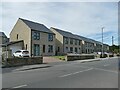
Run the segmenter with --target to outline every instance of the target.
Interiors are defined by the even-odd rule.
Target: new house
[[[73,53],[86,54],[90,54],[96,52],[101,52],[102,50],[102,43],[94,40],[92,39],[87,38],[79,35],[73,34],[73,33],[62,30],[52,27],[49,29],[57,35],[55,35],[56,41],[56,53],[57,55],[61,55],[69,52]],[[109,45],[105,44],[103,44],[103,46],[104,52],[108,52],[109,50]]]
[[[55,55],[55,34],[46,27],[45,25],[38,23],[28,20],[20,18],[19,18],[17,22],[10,33],[10,41],[18,41],[23,40],[24,46],[23,48],[29,51],[31,56],[49,55]]]
[[[79,38],[75,35],[69,32],[65,31],[55,28],[51,27],[50,30],[54,32],[56,35],[55,34],[56,40],[56,54],[58,55],[62,55],[69,52],[72,53],[81,53],[81,51],[82,39]]]

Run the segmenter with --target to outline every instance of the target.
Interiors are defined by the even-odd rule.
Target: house
[[[49,29],[57,35],[55,35],[56,39],[56,51],[57,55],[62,55],[69,52],[75,53],[74,52],[81,54],[90,54],[96,52],[101,52],[102,48],[102,43],[94,40],[92,39],[87,38],[79,35],[74,34],[70,32],[65,31],[52,27]],[[109,51],[109,50],[108,46],[110,45],[104,44],[103,47],[104,51]]]
[[[4,32],[0,32],[0,56],[4,50],[5,52],[5,48],[2,46],[9,42],[9,40],[5,34]]]
[[[8,42],[9,42],[9,40],[5,34],[4,32],[0,32],[0,45],[4,44]]]
[[[51,27],[50,30],[54,32],[56,35],[55,34],[56,40],[56,54],[58,55],[62,55],[69,52],[75,53],[73,52],[78,53],[79,53],[80,55],[81,51],[82,46],[81,48],[82,40],[75,35],[70,32],[65,31],[55,28]]]
[[[28,20],[25,19],[19,18],[17,22],[10,33],[10,41],[18,41],[23,40],[24,45],[23,49],[25,49],[29,51],[31,56],[49,55],[55,55],[55,34],[46,27],[45,25],[38,23]]]
[[[85,54],[90,54],[94,52],[94,47],[95,49],[94,45],[94,41],[91,39],[78,35],[75,35],[80,38],[81,38],[82,42],[82,47],[81,45],[82,49],[81,48],[82,51],[81,52]]]

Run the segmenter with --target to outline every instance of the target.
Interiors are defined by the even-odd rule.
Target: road
[[[2,87],[4,88],[8,88],[12,89],[17,88],[118,88],[118,58],[110,58],[108,59],[103,59],[99,61],[90,62],[80,63],[80,61],[61,62],[57,63],[52,63],[48,64],[52,67],[41,68],[28,70],[20,71],[16,71],[12,69],[7,69],[9,70],[3,69],[2,82]]]

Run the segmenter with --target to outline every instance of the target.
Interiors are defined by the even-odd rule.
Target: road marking
[[[27,86],[28,85],[21,85],[19,86],[13,87],[15,90],[15,88],[19,88]]]
[[[117,71],[106,70],[106,69],[94,68],[95,69],[105,71],[115,73],[119,74],[118,73]]]
[[[105,64],[107,65],[103,65],[105,66],[109,66],[111,64]]]
[[[94,69],[92,68],[85,70],[72,73],[68,74],[66,74],[58,77],[64,77],[77,74],[83,72],[88,71]]]

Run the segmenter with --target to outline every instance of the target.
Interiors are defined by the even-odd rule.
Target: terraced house
[[[74,53],[85,54],[90,54],[96,52],[101,52],[102,50],[102,44],[99,42],[92,39],[87,38],[79,35],[74,34],[70,32],[65,31],[55,28],[51,27],[50,30],[54,32],[56,35],[56,52],[59,56],[60,55],[70,52],[72,53],[76,52]],[[109,45],[105,44],[104,45],[104,52],[108,52],[109,50]]]
[[[61,55],[69,52],[74,53],[74,52],[79,53],[81,53],[81,49],[82,41],[80,38],[73,34],[69,32],[65,31],[55,28],[51,27],[50,30],[54,32],[56,35],[56,53],[57,55]]]
[[[45,25],[31,21],[25,19],[19,18],[17,22],[13,28],[10,34],[10,41],[18,41],[23,40],[24,42],[24,49],[28,50],[29,51],[31,56],[49,55],[55,55],[55,34],[46,27]]]

